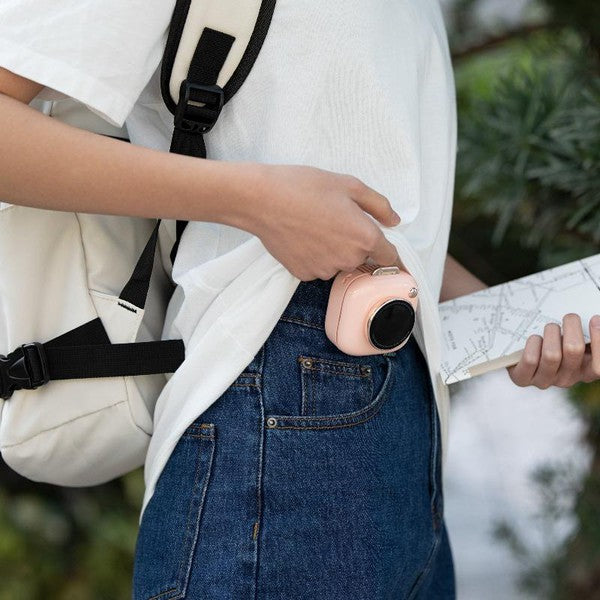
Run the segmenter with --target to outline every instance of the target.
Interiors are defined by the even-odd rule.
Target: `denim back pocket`
[[[211,423],[194,422],[186,430],[178,442],[159,478],[153,495],[144,512],[136,544],[133,580],[133,600],[172,600],[185,598],[193,559],[199,535],[204,502],[212,470],[215,447],[215,426]]]

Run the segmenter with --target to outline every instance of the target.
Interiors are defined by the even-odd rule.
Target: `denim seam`
[[[439,492],[437,482],[437,477],[438,455],[439,450],[438,443],[438,420],[436,403],[429,385],[427,385],[429,392],[431,429],[432,439],[432,447],[430,461],[430,477],[432,490],[431,501],[431,510],[435,526],[435,518],[437,501]]]
[[[162,592],[157,595],[148,598],[148,600],[157,600],[165,596],[166,594],[170,594],[171,592],[175,592],[179,593],[179,589],[178,587],[174,587]]]
[[[434,532],[434,540],[425,565],[415,580],[406,600],[412,600],[418,592],[420,586],[431,570],[434,560],[435,554],[439,544],[441,537],[439,534]]]
[[[307,407],[307,386],[310,386],[310,382],[307,383],[304,371],[301,369],[300,375],[301,381],[301,392],[302,396],[301,407],[301,413],[303,416],[307,415],[308,408]]]
[[[177,591],[177,595],[170,597],[169,600],[176,600],[184,598],[186,593],[191,569],[198,539],[200,521],[203,509],[205,496],[211,473],[215,447],[215,443],[211,443],[210,446],[210,455],[207,465],[205,478],[200,497],[197,500],[197,506],[193,494],[189,507],[184,539],[187,541],[191,534],[191,529],[194,524],[195,530],[188,553],[186,574],[182,574],[186,563],[183,560],[180,566],[178,577],[178,587],[171,590],[170,591]],[[202,453],[198,452],[197,456],[198,458],[193,488],[195,489],[199,480],[200,469],[203,463],[202,458]],[[168,593],[168,591],[149,600],[157,599]],[[193,519],[194,511],[197,518]],[[212,429],[214,430],[214,425],[210,424]],[[211,436],[212,440],[214,442],[214,436]]]
[[[177,585],[150,597],[148,600],[175,600],[184,598],[187,588],[191,566],[197,540],[198,526],[189,552],[187,573],[183,582],[183,572],[185,561],[182,560],[177,577]],[[211,472],[215,444],[212,442],[210,457],[202,493],[197,512],[196,524],[198,525],[203,506],[206,489]],[[194,506],[194,497],[192,496],[190,503],[184,536],[184,540],[189,536]],[[198,458],[194,480],[193,490],[196,486],[201,466],[203,462],[201,459],[202,455],[199,451],[197,455]],[[200,438],[200,435],[189,435],[183,434],[187,437],[193,437]],[[214,436],[210,436],[210,440],[214,440]],[[202,436],[205,440],[209,436]],[[171,596],[172,592],[176,595]],[[210,425],[214,428],[214,424]]]
[[[201,432],[208,429],[213,430],[215,426],[214,423],[210,423],[204,422],[200,423],[194,422],[193,423],[189,425],[186,431],[189,431],[196,430]],[[207,434],[203,434],[206,435],[213,435],[213,433],[209,433]]]
[[[434,537],[434,541],[425,566],[415,581],[408,596],[407,600],[414,598],[419,589],[420,584],[424,581],[432,567],[435,554],[441,538],[441,527],[436,525],[437,520],[436,509],[438,493],[437,478],[437,470],[439,446],[438,443],[438,434],[437,409],[435,399],[432,393],[430,385],[426,383],[428,391],[430,421],[431,441],[430,464],[429,473],[431,489],[431,506],[432,530]]]
[[[336,375],[354,379],[369,379],[371,375],[367,373],[363,374],[359,374],[351,373],[347,371],[336,370],[328,368],[302,367],[307,371],[314,373],[322,373],[332,375]]]
[[[316,387],[316,380],[315,373],[311,371],[310,377],[311,381],[310,385],[311,395],[311,415],[314,416],[317,414],[316,397],[315,389]]]
[[[289,317],[281,316],[279,320],[306,326],[322,330],[324,330],[324,326],[320,324],[311,322],[293,317]]]
[[[264,425],[265,421],[264,401],[263,392],[263,378],[262,378],[264,363],[265,346],[263,345],[260,350],[259,363],[258,367],[260,376],[258,390],[258,399],[260,411],[260,417],[258,420],[259,450],[257,476],[257,516],[255,521],[258,525],[254,540],[254,600],[258,600],[259,564],[259,545],[262,528],[262,483],[263,475],[265,446],[264,442],[265,434],[265,429]]]
[[[199,535],[200,523],[202,516],[207,488],[211,477],[214,454],[216,445],[214,442],[216,432],[214,424],[212,428],[214,433],[212,437],[212,442],[210,445],[210,456],[206,468],[206,474],[202,490],[201,496],[199,500],[196,512],[197,516],[196,517],[194,537],[190,551],[190,555],[188,561],[188,566],[185,581],[184,593],[187,593],[187,587],[189,582],[189,578]],[[203,461],[199,460],[198,472]]]
[[[364,419],[359,421],[354,421],[347,423],[325,426],[314,426],[310,425],[302,426],[274,426],[269,429],[290,430],[320,430],[333,429],[356,426],[369,421],[379,412],[379,408],[374,412]]]
[[[301,367],[306,370],[315,371],[324,371],[354,377],[368,377],[367,373],[360,372],[360,368],[371,365],[365,365],[348,361],[343,361],[315,356],[299,355],[297,359],[299,361],[309,358],[312,362],[312,366],[308,367],[301,363]],[[339,367],[339,369],[335,371],[335,367]]]
[[[261,375],[258,373],[246,371],[237,376],[237,377],[234,381],[229,387],[244,387],[242,388],[251,387],[259,387]],[[253,381],[243,382],[244,378],[245,380],[251,379]]]
[[[343,376],[348,378],[361,379],[368,379],[370,374],[356,374],[344,371],[337,371],[332,369],[324,368],[318,368],[310,367],[305,369],[314,373],[323,373],[333,375]]]
[[[244,388],[251,387],[260,388],[260,385],[255,383],[234,383],[229,386],[231,387],[240,388]]]

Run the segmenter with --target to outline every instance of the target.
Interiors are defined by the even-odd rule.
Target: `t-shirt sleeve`
[[[140,94],[161,61],[175,0],[62,0],[56,3],[45,0],[0,0],[0,66],[45,86],[36,98],[48,100],[69,97],[81,102],[112,125],[122,127]]]

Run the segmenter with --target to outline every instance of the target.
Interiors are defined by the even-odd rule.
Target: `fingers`
[[[398,225],[401,221],[400,217],[393,209],[388,199],[363,183],[363,182],[352,176],[348,176],[348,183],[350,190],[351,197],[361,208],[379,221],[384,225],[391,227]]]
[[[585,340],[580,316],[574,313],[569,313],[563,317],[562,338],[562,360],[553,384],[559,387],[569,387],[580,381],[582,364],[585,351]]]
[[[562,356],[562,347],[561,330],[560,325],[553,323],[549,323],[545,326],[541,354],[541,359],[531,383],[541,389],[546,389],[552,385],[561,364]]]
[[[596,315],[589,321],[590,342],[589,349],[584,356],[582,369],[583,373],[583,377],[582,380],[589,383],[600,379],[600,315]]]
[[[527,340],[521,357],[517,365],[507,368],[513,382],[520,386],[526,386],[531,385],[534,376],[540,362],[543,339],[540,335],[531,335]]]
[[[569,313],[563,317],[562,329],[557,323],[549,323],[544,327],[544,336],[534,335],[529,337],[519,363],[508,369],[511,378],[518,386],[534,385],[542,390],[554,385],[560,387],[569,387],[581,381],[590,382],[600,379],[600,315],[591,319],[589,324],[591,344],[586,348],[581,319],[576,313]]]

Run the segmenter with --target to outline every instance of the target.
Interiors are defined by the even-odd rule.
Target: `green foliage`
[[[491,284],[599,252],[600,233],[600,14],[594,2],[547,0],[554,21],[578,26],[578,31],[567,29],[531,33],[527,38],[507,39],[502,45],[459,61],[456,71],[459,105],[459,148],[454,218],[450,244],[451,253],[487,282]],[[569,394],[588,427],[587,441],[592,453],[592,466],[582,482],[572,477],[568,465],[552,465],[534,473],[533,483],[542,497],[543,511],[536,517],[547,539],[541,548],[520,537],[515,524],[498,523],[495,533],[522,563],[521,585],[527,592],[545,600],[600,600],[600,383],[572,387]],[[576,525],[566,544],[555,535],[561,521],[570,517]],[[574,507],[563,500],[576,496]]]
[[[564,547],[563,558],[560,564],[561,576],[557,582],[554,593],[557,600],[600,600],[600,382],[593,385],[579,385],[572,389],[571,395],[573,401],[584,417],[588,425],[587,438],[589,445],[593,450],[592,464],[578,496],[575,511],[578,527],[576,532]]]
[[[129,598],[131,594],[132,559],[137,531],[137,523],[143,490],[143,478],[141,470],[136,470],[118,482],[96,488],[80,489],[55,488],[58,493],[52,498],[42,495],[34,484],[28,486],[25,481],[18,491],[0,491],[0,600],[39,600],[47,598],[54,600],[113,600]]]
[[[512,223],[518,222],[523,230],[522,245],[539,250],[542,264],[550,262],[558,241],[563,248],[580,250],[584,246],[583,255],[600,242],[600,169],[600,77],[591,69],[591,62],[582,61],[581,46],[575,51],[568,36],[556,39],[550,48],[547,40],[522,50],[522,60],[509,65],[498,74],[488,96],[469,97],[470,90],[462,89],[457,176],[457,196],[467,218],[481,214],[495,218],[491,245],[499,246]]]

